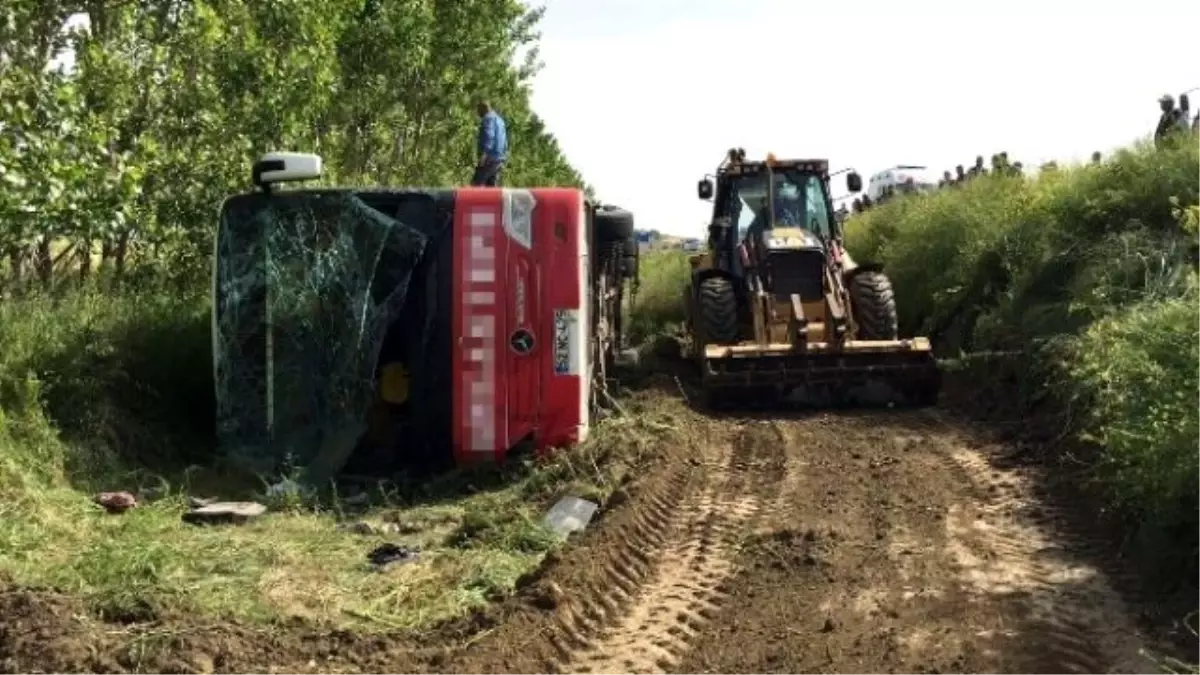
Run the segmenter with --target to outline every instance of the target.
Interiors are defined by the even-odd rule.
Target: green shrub
[[[1165,532],[1154,544],[1164,563],[1183,552],[1194,570],[1196,557],[1200,415],[1196,403],[1200,385],[1200,300],[1196,280],[1197,232],[1200,174],[1200,147],[1193,135],[1159,152],[1145,143],[1119,152],[1108,161],[1029,177],[986,177],[927,196],[900,198],[849,220],[846,244],[856,259],[882,262],[895,285],[903,332],[929,334],[943,355],[990,349],[1022,349],[1033,359],[1020,389],[1027,393],[1052,391],[1086,410],[1079,434],[1100,446],[1096,477],[1138,530]]]
[[[1193,139],[1159,153],[1144,145],[1120,152],[1107,162],[1061,170],[1036,177],[987,177],[926,197],[902,198],[850,219],[847,228],[847,247],[856,259],[883,262],[896,288],[902,332],[932,334],[943,353],[980,348],[1020,347],[1033,339],[1078,330],[1111,307],[1137,300],[1156,283],[1160,292],[1178,292],[1179,270],[1191,256],[1179,229],[1172,199],[1185,207],[1197,204],[1200,179],[1200,151]]]
[[[1151,300],[1134,305],[1125,312],[1092,323],[1073,343],[1072,359],[1064,366],[1071,376],[1078,396],[1089,403],[1089,436],[1103,447],[1100,468],[1119,502],[1138,516],[1171,525],[1188,522],[1193,536],[1196,530],[1198,469],[1197,440],[1200,436],[1200,407],[1196,406],[1200,383],[1200,295],[1194,290],[1183,297],[1166,300]]]
[[[628,308],[630,318],[628,332],[631,339],[636,342],[642,342],[664,333],[678,329],[684,321],[683,294],[690,274],[689,253],[678,250],[650,251],[642,255],[639,267],[639,288],[635,298]]]
[[[0,446],[7,446],[0,472],[0,489],[33,480],[47,486],[65,480],[84,489],[100,488],[119,474],[148,469],[155,471],[186,462],[212,450],[214,413],[209,313],[206,304],[195,297],[180,297],[166,293],[143,292],[112,296],[88,292],[61,298],[36,297],[0,302],[0,432]]]

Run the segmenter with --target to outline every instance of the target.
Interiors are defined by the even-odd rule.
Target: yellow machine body
[[[764,163],[734,162],[718,170],[714,224],[710,229],[709,250],[690,257],[691,275],[684,293],[690,356],[698,363],[706,391],[714,401],[745,401],[785,394],[821,404],[845,400],[930,404],[936,400],[941,381],[928,337],[899,338],[891,285],[878,266],[858,266],[841,247],[840,230],[836,224],[809,220],[809,228],[778,222],[769,206],[764,208],[766,226],[738,232],[721,205],[747,175],[765,173],[769,182],[775,172],[798,166],[791,181],[806,186],[806,199],[829,205],[827,164],[822,160],[777,160],[771,157]],[[805,215],[820,211],[801,202]]]

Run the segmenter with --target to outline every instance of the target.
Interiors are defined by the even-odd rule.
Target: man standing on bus
[[[477,112],[480,117],[480,124],[478,136],[478,160],[471,186],[488,186],[495,187],[500,185],[502,171],[507,159],[508,147],[505,121],[493,110],[488,102],[480,101],[477,106]]]

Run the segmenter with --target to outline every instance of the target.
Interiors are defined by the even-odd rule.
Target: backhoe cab
[[[769,154],[763,161],[747,161],[743,149],[731,149],[713,176],[698,183],[698,197],[714,202],[706,252],[690,257],[691,275],[685,294],[691,355],[701,367],[705,389],[713,403],[751,398],[768,400],[787,393],[820,406],[844,401],[928,404],[936,400],[940,382],[928,338],[900,339],[892,286],[878,265],[857,265],[842,247],[842,233],[832,207],[828,161],[821,159],[780,160]],[[850,193],[862,191],[862,177],[851,169],[845,178]]]

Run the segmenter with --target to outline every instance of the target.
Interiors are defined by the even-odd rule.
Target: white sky
[[[923,164],[937,173],[1003,150],[1030,169],[1047,160],[1083,161],[1095,150],[1106,152],[1152,132],[1158,116],[1157,97],[1200,86],[1200,51],[1194,47],[1200,30],[1200,2],[1179,0],[1092,0],[1010,0],[1000,3],[960,0],[576,0],[532,0],[546,3],[540,54],[545,66],[534,84],[533,105],[570,159],[603,200],[633,210],[638,228],[701,237],[712,207],[696,198],[695,182],[714,169],[729,147],[744,147],[750,155],[827,158],[834,170],[853,165],[867,180],[871,173],[898,164]],[[1200,107],[1200,92],[1194,92],[1193,111]]]
[[[1108,2],[1010,0],[1006,2],[835,0],[546,0],[541,56],[546,65],[535,83],[533,105],[602,200],[633,210],[639,228],[701,237],[711,206],[696,198],[695,182],[714,169],[728,147],[743,146],[749,154],[828,158],[835,170],[852,164],[863,176],[895,164],[923,164],[940,171],[1003,150],[1029,168],[1047,160],[1080,161],[1096,150],[1108,151],[1152,132],[1158,116],[1157,97],[1200,86],[1200,55],[1194,46],[1200,26],[1200,3],[1163,0]],[[1193,111],[1200,105],[1200,92],[1192,93]]]

